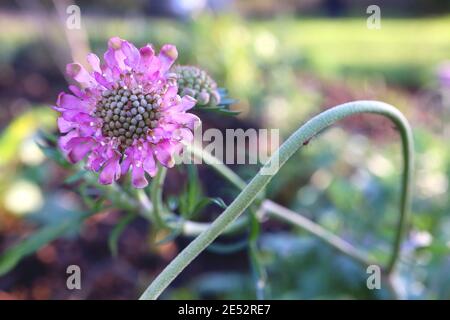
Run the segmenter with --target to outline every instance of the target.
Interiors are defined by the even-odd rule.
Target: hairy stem
[[[298,226],[314,235],[344,254],[350,257],[364,266],[366,266],[377,263],[373,260],[365,253],[356,248],[348,242],[339,237],[317,224],[297,213],[281,206],[269,200],[263,201],[262,210],[263,210],[275,219],[278,219],[292,224]]]
[[[363,252],[318,224],[301,215],[278,204],[270,200],[263,200],[259,212],[262,214],[267,214],[274,218],[297,226],[310,233],[336,249],[342,253],[347,255],[365,267],[375,262]],[[191,145],[187,145],[188,149],[187,151],[203,159],[210,165],[220,174],[234,185],[240,189],[245,189],[246,183],[237,174],[215,157],[199,148]],[[247,217],[240,217],[227,227],[233,227],[237,228],[248,220]],[[210,225],[210,223],[196,223],[196,229],[193,229],[197,232],[206,230]]]
[[[162,215],[164,214],[163,210],[163,206],[162,195],[164,183],[167,172],[167,168],[162,166],[158,166],[158,171],[156,175],[152,181],[150,191],[150,197],[153,204],[153,216],[157,227],[167,227],[164,219]]]
[[[242,190],[247,186],[246,182],[243,180],[220,160],[215,157],[201,148],[196,147],[195,144],[186,144],[187,152],[191,153],[195,156],[203,160],[220,174],[224,177],[236,187]]]
[[[402,183],[402,192],[400,204],[400,214],[398,224],[398,230],[393,247],[393,254],[388,266],[389,273],[393,270],[398,259],[401,241],[405,230],[405,224],[409,207],[410,198],[413,160],[413,146],[411,130],[407,121],[397,109],[390,105],[381,102],[371,101],[358,101],[340,105],[325,111],[308,121],[286,140],[257,174],[230,205],[212,224],[179,253],[150,285],[139,299],[156,299],[185,268],[210,244],[250,205],[278,171],[295,152],[314,136],[332,124],[344,118],[355,114],[366,113],[380,114],[392,120],[399,130],[402,142],[402,151],[404,161]],[[273,168],[274,164],[278,164],[275,170],[271,170],[271,174],[264,174],[263,169]]]

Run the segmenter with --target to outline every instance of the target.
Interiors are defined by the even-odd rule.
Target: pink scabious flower
[[[152,177],[157,173],[159,163],[166,167],[172,167],[174,163],[174,156],[182,151],[183,142],[193,141],[193,129],[200,121],[196,115],[185,112],[195,106],[196,100],[189,96],[179,97],[177,83],[169,69],[178,56],[176,46],[165,44],[157,56],[150,44],[138,49],[133,44],[114,36],[108,43],[108,48],[104,55],[104,64],[100,63],[99,57],[92,53],[88,55],[87,60],[93,71],[89,71],[77,62],[67,65],[67,74],[79,84],[69,86],[71,93],[60,92],[54,109],[62,114],[58,119],[58,128],[63,135],[59,140],[59,147],[71,162],[75,163],[87,157],[86,165],[88,169],[99,173],[99,183],[110,184],[131,170],[133,187],[144,188],[148,183],[145,173]]]

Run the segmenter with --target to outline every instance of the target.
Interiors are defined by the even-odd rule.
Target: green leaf
[[[199,200],[202,196],[202,192],[200,182],[198,176],[197,168],[193,165],[187,165],[187,183],[185,188],[181,195],[179,204],[180,210],[181,215],[186,218],[190,218],[193,216],[195,208]]]
[[[216,105],[220,106],[225,106],[237,103],[238,101],[239,100],[228,98],[224,98],[226,99],[222,99],[219,104]]]
[[[204,197],[198,175],[197,168],[194,166],[187,166],[187,171],[188,175],[187,184],[185,189],[179,197],[179,211],[182,217],[189,219],[201,212],[205,207],[211,204],[215,204],[221,208],[225,210],[227,206],[221,198],[217,197]]]
[[[115,226],[111,232],[108,239],[108,246],[113,256],[116,257],[118,253],[118,241],[120,237],[127,225],[128,225],[138,216],[134,213],[128,213],[128,214],[121,218],[117,224]]]
[[[211,204],[215,204],[221,208],[226,210],[227,206],[223,200],[219,197],[213,197],[215,198],[207,197],[209,198],[204,198],[202,199],[198,202],[197,203],[192,213],[193,215],[197,214],[203,209],[207,206]]]
[[[220,102],[217,104],[197,105],[195,107],[197,110],[206,111],[216,112],[225,115],[233,116],[237,115],[241,112],[239,111],[234,111],[229,109],[230,105],[234,104],[238,102],[238,100],[234,99],[228,97],[228,91],[224,88],[219,88],[218,91],[220,95]]]
[[[189,213],[192,214],[198,200],[201,196],[202,192],[197,169],[195,166],[190,165],[189,167],[188,165],[188,186],[187,190],[188,202]]]
[[[179,197],[178,197],[174,195],[169,195],[167,201],[167,205],[170,211],[175,211],[179,206]]]
[[[215,106],[209,106],[197,107],[198,110],[205,111],[209,111],[223,114],[230,115],[236,115],[240,114],[240,111],[231,110],[225,106],[228,106],[226,105],[217,105]]]
[[[240,241],[228,244],[225,244],[213,243],[207,247],[207,250],[214,253],[219,254],[232,254],[242,250],[248,247],[248,241],[249,240],[245,239]]]
[[[79,171],[78,171],[73,174],[65,179],[64,183],[67,184],[72,184],[81,180],[85,177],[86,173],[86,171],[81,170]]]
[[[39,137],[40,137],[49,142],[55,145],[57,144],[57,141],[58,139],[56,135],[44,130],[39,129],[37,132]]]
[[[260,254],[257,243],[261,232],[261,227],[256,215],[256,210],[252,207],[250,207],[250,222],[249,249],[249,253],[252,275],[254,280],[257,298],[259,300],[265,299],[266,293],[268,289],[267,284],[267,272],[263,263],[261,260]]]
[[[41,143],[37,143],[38,146],[44,154],[47,157],[56,162],[63,167],[67,168],[71,165],[69,163],[64,157],[59,150],[54,147],[50,147],[42,144]]]
[[[220,113],[226,115],[235,116],[241,113],[241,111],[237,111],[231,110],[224,108],[220,108],[216,110],[212,110],[215,112]]]
[[[85,182],[80,185],[78,189],[83,201],[91,211],[98,212],[101,207],[103,203],[103,196],[98,199],[93,199],[92,195],[90,193],[91,188],[88,183]]]

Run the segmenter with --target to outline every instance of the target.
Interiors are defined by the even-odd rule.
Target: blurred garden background
[[[115,227],[125,214],[120,210],[106,209],[99,212],[81,196],[86,189],[81,177],[74,176],[74,168],[61,165],[50,152],[38,146],[42,135],[56,132],[56,113],[50,108],[60,91],[66,90],[65,65],[74,59],[82,63],[87,51],[101,55],[110,37],[119,36],[140,46],[151,42],[157,49],[164,43],[176,44],[179,54],[179,63],[201,65],[238,101],[231,108],[241,112],[236,116],[198,112],[207,128],[279,128],[283,140],[310,117],[334,105],[358,99],[384,101],[397,107],[409,120],[414,130],[416,165],[412,213],[396,281],[404,297],[411,299],[450,299],[450,202],[448,194],[450,169],[450,5],[448,1],[405,0],[393,1],[313,0],[260,1],[189,0],[117,2],[110,0],[75,2],[81,9],[81,30],[65,29],[67,1],[2,1],[0,12],[0,299],[135,299],[149,283],[191,239],[181,236],[157,245],[159,236],[144,217],[138,217],[125,226],[119,236]],[[397,221],[401,168],[400,140],[392,124],[376,115],[355,116],[326,131],[295,155],[268,186],[267,197],[302,214],[384,261],[388,256]],[[367,270],[307,233],[279,222],[265,221],[256,243],[260,254],[260,266],[266,275],[264,297],[275,299],[376,299],[389,297],[385,290],[368,290],[366,286]],[[246,233],[230,237],[222,237],[187,268],[162,297],[168,299],[238,298],[255,299],[258,284],[245,245]],[[210,197],[220,197],[228,204],[238,192],[203,164],[198,170],[198,184],[194,189],[183,168],[169,170],[164,198],[169,202],[176,198],[181,187]],[[66,289],[66,267],[72,264],[80,265],[82,272],[82,291]],[[368,29],[366,7],[376,3],[381,9],[381,29]],[[210,205],[196,219],[211,222],[221,211],[221,207]],[[246,181],[256,172],[255,166],[231,166]],[[117,241],[116,255],[111,252],[111,237]]]

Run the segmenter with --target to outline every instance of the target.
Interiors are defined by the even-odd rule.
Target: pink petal
[[[87,56],[87,60],[90,65],[91,66],[93,71],[101,73],[100,62],[100,60],[98,56],[93,53],[89,53]]]
[[[73,95],[63,92],[59,94],[57,101],[57,106],[64,109],[84,109],[84,103],[78,98]]]
[[[123,40],[121,38],[117,37],[113,37],[108,40],[108,48],[114,50],[119,50],[121,48],[122,42]]]
[[[126,57],[122,50],[122,43],[125,41],[117,37],[112,37],[108,42],[108,50],[104,53],[104,58],[107,64],[111,69],[115,67],[116,67],[120,70],[127,70],[127,68],[124,62],[126,58]]]
[[[146,45],[146,46],[139,49],[140,57],[140,63],[139,68],[142,72],[143,71],[149,68],[154,57],[154,52],[153,48],[149,45]]]
[[[66,73],[75,80],[82,85],[86,87],[89,87],[95,85],[95,82],[91,75],[86,70],[81,64],[77,63],[72,63],[67,65],[66,69]]]
[[[75,130],[73,130],[66,134],[66,135],[59,137],[58,142],[58,146],[66,156],[70,150],[68,147],[68,144],[73,138],[78,137],[78,132]]]
[[[111,69],[112,77],[112,79],[116,80],[120,80],[121,78],[121,74],[122,76],[121,70],[126,69],[125,68],[124,66],[123,69],[119,68],[121,67],[115,66]]]
[[[97,82],[106,88],[111,89],[112,89],[113,86],[112,83],[107,80],[102,74],[98,72],[94,72],[94,77]]]
[[[196,115],[189,113],[175,113],[173,114],[167,115],[166,118],[167,120],[184,126],[192,130],[199,124],[201,123],[201,121]]]
[[[183,141],[190,142],[194,139],[194,136],[191,130],[184,128],[180,128],[174,131],[174,139],[179,141]]]
[[[146,180],[144,170],[142,166],[139,166],[135,164],[133,165],[132,174],[132,185],[137,188],[143,188],[147,186],[148,185],[148,181]]]
[[[184,145],[182,143],[176,142],[177,143],[173,143],[173,148],[172,146],[173,151],[173,155],[180,155],[181,153],[184,149]]]
[[[169,70],[172,65],[179,55],[175,46],[170,44],[165,44],[161,49],[159,54],[158,57],[161,62],[161,72],[164,73],[168,70]]]
[[[65,120],[73,122],[77,122],[77,117],[83,113],[79,110],[75,109],[76,110],[65,110],[61,112],[61,115]]]
[[[98,129],[95,125],[93,126],[89,124],[91,123],[81,123],[79,127],[79,131],[82,136],[93,136],[97,130]]]
[[[85,95],[79,87],[73,85],[69,85],[69,89],[73,94],[79,98],[83,98]]]
[[[160,123],[159,127],[153,131],[160,135],[159,130],[161,129],[163,133],[163,137],[168,138],[169,138],[172,136],[172,132],[178,129],[181,126],[177,123],[173,123],[164,122]]]
[[[140,60],[140,53],[139,51],[134,45],[127,41],[123,41],[122,44],[122,51],[126,58],[125,61],[124,59],[125,64],[134,69],[138,67]]]
[[[186,95],[181,98],[181,102],[176,106],[170,109],[179,112],[183,112],[189,110],[194,107],[197,102],[197,100],[190,96]]]
[[[143,162],[143,167],[146,172],[151,176],[155,176],[157,172],[157,168],[152,152],[150,151],[145,158]]]
[[[121,167],[121,174],[124,175],[128,172],[131,165],[132,156],[128,155],[122,160]]]
[[[170,86],[165,93],[163,97],[163,106],[167,108],[172,106],[176,103],[176,99],[179,99],[179,97],[177,97],[178,87],[176,86]]]
[[[116,59],[115,56],[115,52],[113,49],[109,49],[105,52],[104,57],[104,59],[107,65],[111,68],[117,65]]]
[[[68,153],[68,159],[73,163],[79,162],[82,159],[90,152],[95,145],[95,141],[91,138],[79,137],[77,137],[72,139],[67,143],[67,147],[72,150]]]
[[[120,178],[121,172],[120,164],[119,163],[120,156],[116,155],[107,161],[103,167],[103,168],[99,176],[99,183],[104,184],[110,184],[114,181]]]
[[[155,146],[154,154],[160,163],[167,167],[173,167],[174,163],[174,160],[172,156],[172,148],[169,142],[168,141],[164,141],[159,143]]]
[[[77,126],[75,123],[67,121],[63,117],[59,117],[57,120],[58,127],[61,133],[66,133],[77,127]]]
[[[167,139],[170,138],[170,133],[160,126],[153,130],[153,134],[154,135],[150,136],[153,140],[151,141],[155,142],[158,142],[163,139]]]
[[[88,169],[97,172],[99,171],[104,161],[104,159],[96,152],[92,152],[88,157],[86,165]]]

